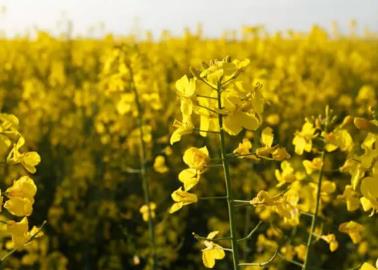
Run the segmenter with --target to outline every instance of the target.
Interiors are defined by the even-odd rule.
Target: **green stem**
[[[226,187],[226,191],[228,211],[230,232],[231,244],[232,253],[233,261],[233,270],[240,270],[239,264],[239,260],[238,247],[236,236],[235,216],[233,204],[233,195],[230,175],[229,170],[229,166],[228,162],[226,158],[225,143],[225,133],[223,129],[223,116],[220,114],[218,114],[218,119],[220,131],[219,135],[220,147],[220,157],[222,161],[224,177]],[[221,98],[222,88],[220,83],[218,83],[217,89],[218,109],[221,110],[222,108],[222,102]]]
[[[312,240],[316,226],[320,204],[321,196],[321,187],[323,175],[323,171],[325,158],[325,151],[323,150],[321,154],[322,166],[320,170],[318,180],[316,194],[316,202],[314,215],[312,217],[310,230],[307,242],[305,259],[302,268],[303,270],[307,270],[309,266],[310,256],[310,252],[312,241]]]
[[[156,249],[155,232],[154,227],[154,223],[152,217],[152,211],[150,205],[151,200],[150,197],[150,193],[149,180],[147,176],[146,157],[146,145],[144,140],[143,121],[143,110],[139,98],[138,92],[134,82],[134,78],[133,73],[131,66],[129,68],[132,80],[132,87],[135,97],[135,101],[137,109],[138,116],[137,117],[137,124],[139,129],[140,149],[140,173],[142,180],[142,184],[144,196],[144,201],[147,206],[149,219],[148,220],[148,229],[150,242],[150,246],[152,254],[152,269],[155,270],[157,266]]]

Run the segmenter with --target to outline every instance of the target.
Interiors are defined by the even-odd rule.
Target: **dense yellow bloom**
[[[173,192],[171,195],[172,198],[175,203],[172,205],[169,211],[171,214],[181,209],[183,206],[195,203],[198,201],[197,195],[184,191],[180,186],[180,188]]]
[[[225,252],[221,246],[217,244],[212,241],[214,238],[219,232],[217,231],[213,231],[208,234],[207,239],[202,242],[206,247],[207,248],[202,249],[202,260],[205,267],[210,268],[214,268],[217,259],[218,260],[222,260],[225,256]]]
[[[156,215],[155,212],[156,208],[156,204],[154,202],[150,202],[149,207],[146,204],[141,206],[139,210],[142,215],[143,220],[147,222],[150,218],[150,211],[151,213],[151,218],[154,219]]]
[[[350,222],[346,222],[339,225],[339,231],[345,233],[349,235],[352,240],[353,243],[356,244],[360,242],[362,238],[361,234],[364,228],[362,225],[354,221],[348,221]]]

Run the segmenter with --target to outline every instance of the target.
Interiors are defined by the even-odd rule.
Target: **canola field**
[[[342,269],[373,270],[378,268],[378,40],[377,34],[331,33],[315,26],[305,33],[291,31],[269,34],[259,27],[250,27],[216,38],[206,38],[199,32],[187,32],[179,37],[164,33],[159,40],[109,36],[99,39],[59,37],[41,31],[34,37],[17,37],[0,40],[0,177],[1,182],[0,251],[1,269],[33,269],[54,270],[75,269],[195,270],[202,269],[237,270],[270,269],[337,270]]]

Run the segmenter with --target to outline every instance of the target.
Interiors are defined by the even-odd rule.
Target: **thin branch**
[[[242,238],[237,240],[239,242],[244,241],[250,239],[259,228],[262,225],[263,221],[259,221],[256,226],[252,229],[248,235]]]
[[[196,94],[196,97],[210,99],[217,100],[217,98],[216,97],[212,97],[203,95]]]
[[[274,261],[277,256],[278,252],[278,247],[275,252],[271,258],[264,262],[260,262],[259,264],[259,262],[249,263],[239,263],[239,266],[253,266],[264,267],[268,265]]]
[[[296,265],[300,267],[303,267],[303,264],[299,262],[294,260],[288,259],[285,257],[280,253],[276,254],[283,260],[292,264]]]
[[[198,104],[194,105],[197,106],[201,108],[205,109],[215,114],[218,114],[218,112],[212,109],[202,105]]]

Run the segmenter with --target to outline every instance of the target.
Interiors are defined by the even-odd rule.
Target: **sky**
[[[8,36],[26,33],[32,33],[36,28],[50,31],[57,34],[65,30],[68,24],[61,23],[68,20],[72,22],[74,35],[88,35],[97,36],[106,33],[113,33],[119,35],[125,35],[139,30],[149,30],[156,36],[163,30],[169,30],[175,34],[180,34],[186,26],[194,30],[199,22],[203,25],[204,33],[209,36],[219,36],[224,30],[239,29],[243,25],[249,25],[264,24],[268,30],[273,31],[292,29],[306,32],[314,23],[330,29],[332,21],[336,21],[343,30],[347,29],[349,21],[355,18],[361,30],[366,27],[373,31],[378,32],[378,0],[0,0],[0,6],[6,7],[0,14],[0,31]]]

